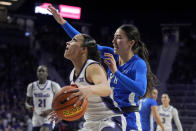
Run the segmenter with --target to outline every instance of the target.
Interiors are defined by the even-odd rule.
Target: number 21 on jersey
[[[38,107],[46,107],[46,99],[39,99],[38,102],[39,100]]]

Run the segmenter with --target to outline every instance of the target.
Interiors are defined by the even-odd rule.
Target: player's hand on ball
[[[63,93],[74,93],[72,94],[66,99],[69,100],[75,97],[78,97],[78,99],[75,103],[74,106],[76,106],[82,101],[81,105],[78,106],[81,106],[82,105],[85,99],[87,99],[87,97],[91,94],[92,94],[91,90],[89,86],[84,86],[80,85],[79,88],[71,89]]]

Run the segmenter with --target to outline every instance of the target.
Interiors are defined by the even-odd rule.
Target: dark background
[[[145,42],[149,52],[149,60],[153,73],[156,74],[161,81],[161,85],[157,87],[159,91],[158,105],[160,103],[160,96],[162,92],[168,92],[171,98],[171,104],[178,109],[180,119],[182,123],[184,131],[195,131],[196,119],[196,105],[195,101],[196,87],[196,75],[195,70],[196,64],[195,60],[196,56],[196,10],[194,2],[186,1],[157,1],[109,0],[60,0],[22,0],[22,4],[17,7],[8,7],[7,20],[0,23],[0,107],[0,129],[9,129],[26,131],[31,126],[30,121],[32,114],[25,109],[24,106],[27,85],[31,82],[37,80],[36,75],[36,69],[39,64],[46,64],[49,68],[49,79],[56,81],[62,86],[69,84],[68,79],[69,74],[73,66],[70,61],[66,60],[63,56],[65,48],[65,42],[71,40],[51,16],[38,14],[34,14],[34,6],[36,2],[46,2],[54,4],[62,4],[82,7],[81,20],[70,19],[66,19],[78,30],[82,32],[84,27],[88,29],[89,34],[96,39],[97,43],[112,47],[113,34],[118,27],[123,24],[133,24],[137,26],[140,31],[142,41]],[[57,129],[73,131],[81,127],[83,119],[70,123],[65,121],[60,123]],[[33,20],[34,24],[30,29],[31,33],[30,36],[25,36],[25,33],[29,32],[26,23],[20,25],[17,21],[20,19],[25,22],[28,19]],[[171,33],[177,28],[179,35],[179,42],[175,41],[176,36]],[[167,60],[175,55],[170,68],[168,69]],[[169,35],[168,43],[163,43],[163,37],[168,33]],[[164,49],[171,52],[162,59]],[[168,76],[164,79],[163,72],[169,72]],[[177,49],[176,53],[172,49],[174,44]],[[161,67],[161,73],[157,71]],[[6,127],[2,124],[7,122]],[[166,27],[168,29],[163,31]]]

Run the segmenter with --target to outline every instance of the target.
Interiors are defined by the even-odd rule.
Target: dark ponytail
[[[88,51],[88,59],[91,59],[96,61],[101,62],[101,60],[100,53],[98,51],[96,41],[90,36],[86,34],[81,34],[83,37],[84,38],[82,46],[85,47],[87,47]]]
[[[144,96],[145,97],[147,93],[154,89],[154,88],[156,85],[156,83],[157,77],[152,73],[151,68],[149,62],[149,56],[148,49],[146,47],[145,43],[143,43],[140,39],[138,42],[138,47],[133,50],[133,52],[139,56],[146,62],[147,68],[147,88],[146,92]]]
[[[152,89],[150,88],[154,88],[156,86],[156,82],[155,81],[157,80],[156,76],[152,73],[150,65],[148,61],[149,61],[149,56],[148,49],[146,47],[145,43],[140,40],[140,33],[136,26],[132,25],[123,25],[119,27],[119,28],[123,30],[127,36],[129,40],[134,40],[135,42],[135,43],[132,48],[132,52],[133,50],[134,54],[138,54],[138,56],[142,58],[145,62],[147,66],[147,87],[146,92],[144,96],[145,97],[147,93]]]

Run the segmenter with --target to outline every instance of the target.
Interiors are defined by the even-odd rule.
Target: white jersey
[[[27,94],[25,94],[29,97],[33,97],[33,104],[34,108],[32,122],[33,126],[41,126],[43,124],[48,124],[52,123],[48,119],[49,116],[45,117],[41,117],[40,115],[42,111],[46,111],[47,110],[52,109],[52,103],[54,95],[56,92],[60,91],[61,88],[59,84],[53,81],[49,80],[47,80],[45,84],[39,84],[39,82],[37,81],[30,83],[27,88]]]
[[[99,130],[97,126],[99,125],[99,129],[101,126],[105,126],[110,123],[111,125],[110,118],[113,116],[118,116],[122,118],[121,120],[122,120],[124,130],[125,130],[126,124],[126,119],[124,119],[124,116],[118,113],[115,113],[113,106],[113,103],[110,97],[105,97],[105,98],[95,95],[90,95],[88,98],[88,108],[86,112],[85,113],[84,117],[86,121],[84,124],[84,128],[81,130],[88,130],[90,131]],[[84,85],[92,85],[92,83],[89,83],[86,78],[86,69],[89,65],[95,63],[99,63],[91,59],[87,60],[80,73],[76,79],[72,79],[74,78],[74,75],[75,67],[72,71],[70,75],[70,80],[71,84]],[[105,121],[105,123],[104,124],[101,122]],[[112,104],[112,105],[108,105],[108,103]],[[107,123],[106,124],[106,119],[107,119]]]
[[[162,106],[164,105],[161,105],[158,107],[158,111],[163,124],[165,129],[165,131],[172,131],[172,119],[174,119],[174,121],[178,129],[178,131],[182,131],[182,127],[178,116],[178,113],[177,109],[170,105],[166,108]],[[157,127],[157,131],[162,131],[161,127],[158,125]]]

